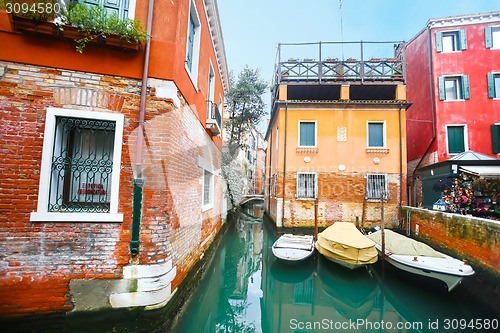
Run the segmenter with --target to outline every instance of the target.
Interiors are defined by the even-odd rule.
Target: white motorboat
[[[314,237],[311,235],[300,235],[284,234],[273,244],[272,249],[273,254],[278,258],[283,260],[290,261],[298,261],[303,260],[309,257],[313,254],[314,250]]]
[[[315,246],[321,254],[331,261],[339,264],[350,269],[361,267],[367,264],[371,264],[376,262],[378,258],[377,251],[375,247],[375,243],[362,234],[352,223],[344,222],[336,222],[318,235],[318,239]]]
[[[391,264],[399,269],[422,276],[440,280],[446,284],[448,291],[452,290],[460,283],[463,278],[473,275],[474,271],[471,266],[464,262],[437,251],[423,243],[402,235],[390,230],[385,230],[385,259]],[[376,243],[377,249],[381,255],[382,249],[381,231],[377,231],[366,236]]]

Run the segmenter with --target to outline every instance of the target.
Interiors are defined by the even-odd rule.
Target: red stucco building
[[[222,141],[221,132],[224,94],[229,85],[227,65],[216,0],[138,0],[110,2],[100,0],[87,3],[104,3],[107,12],[114,11],[122,18],[139,19],[145,28],[150,22],[152,39],[150,44],[121,43],[119,36],[110,34],[92,39],[81,53],[75,51],[78,27],[21,18],[0,9],[0,211],[0,316],[164,305],[218,233],[225,218],[223,191],[224,182],[220,174]]]
[[[430,19],[422,30],[406,44],[407,76],[407,100],[413,104],[406,115],[409,197],[410,204],[418,204],[421,200],[421,186],[415,174],[417,168],[443,161],[459,153],[470,150],[498,158],[500,151],[499,135],[500,121],[500,10],[485,13]]]

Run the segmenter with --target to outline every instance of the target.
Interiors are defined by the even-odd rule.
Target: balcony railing
[[[276,84],[283,82],[316,82],[321,83],[329,81],[355,80],[363,83],[367,81],[400,81],[405,82],[406,74],[404,42],[364,42],[327,42],[292,44],[279,44],[274,82]],[[305,59],[301,60],[295,59],[282,60],[285,50],[296,46],[300,47],[317,48],[315,59]],[[383,53],[384,44],[392,43],[390,51],[392,58],[371,58],[367,61],[364,55],[367,51]],[[342,50],[342,56],[336,58],[331,56],[327,58],[323,55],[339,52]],[[344,46],[349,47],[349,58],[345,59],[343,50]],[[291,54],[296,54],[295,47]],[[305,53],[297,51],[298,55]]]
[[[359,80],[363,81],[372,80],[404,80],[402,62],[395,59],[384,59],[380,60],[361,61],[357,60],[335,61],[330,60],[324,61],[292,61],[280,62],[278,68],[278,82],[287,81],[314,81],[349,80]]]
[[[213,135],[219,135],[221,131],[222,121],[221,115],[219,110],[217,104],[212,101],[208,100],[210,101],[207,101],[207,128],[210,129]]]

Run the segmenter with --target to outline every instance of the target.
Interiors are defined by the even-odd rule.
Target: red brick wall
[[[361,223],[364,193],[366,185],[366,179],[364,173],[333,173],[319,172],[318,177],[318,226],[327,226],[339,221],[356,223],[356,215]],[[285,226],[289,227],[302,226],[314,226],[314,200],[296,200],[296,172],[287,172],[286,179],[285,218]],[[386,225],[391,226],[398,225],[399,211],[399,175],[389,174],[389,186],[390,196],[389,201],[384,204],[384,220]],[[373,202],[367,201],[365,212],[365,227],[374,224],[380,224],[381,216],[380,202]],[[282,197],[282,192],[278,192],[278,196]],[[403,197],[407,196],[403,191]]]
[[[418,225],[418,236],[432,241],[432,243],[448,249],[453,252],[459,257],[468,260],[473,266],[478,265],[491,271],[500,279],[500,222],[456,214],[433,211],[410,207],[404,207],[404,212],[405,224],[407,220],[407,212],[410,211],[410,224],[412,232],[415,232]]]
[[[121,277],[123,268],[130,260],[128,248],[131,236],[133,185],[133,166],[139,103],[140,81],[132,79],[4,62],[0,63],[0,315],[7,315],[71,310],[72,306],[68,293],[69,279],[88,278],[100,279]],[[174,289],[197,260],[221,226],[222,178],[215,174],[214,209],[201,212],[202,194],[202,170],[197,164],[198,155],[207,160],[216,168],[220,168],[220,153],[195,114],[180,95],[182,107],[174,107],[172,101],[155,97],[153,88],[147,100],[144,155],[145,179],[140,240],[140,260],[141,264],[162,263],[171,259],[178,272],[171,289]],[[118,212],[124,215],[124,223],[72,223],[30,222],[30,212],[36,212],[46,107],[59,107],[108,112],[119,112],[125,115],[123,139]]]

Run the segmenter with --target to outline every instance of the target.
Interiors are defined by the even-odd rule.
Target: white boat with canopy
[[[458,285],[464,277],[470,276],[474,274],[474,270],[466,263],[437,251],[423,243],[390,230],[385,230],[385,253],[387,261],[396,267],[402,270],[419,275],[440,280],[446,284],[448,291],[450,291]],[[366,236],[376,243],[377,250],[382,253],[382,231],[377,231]]]

